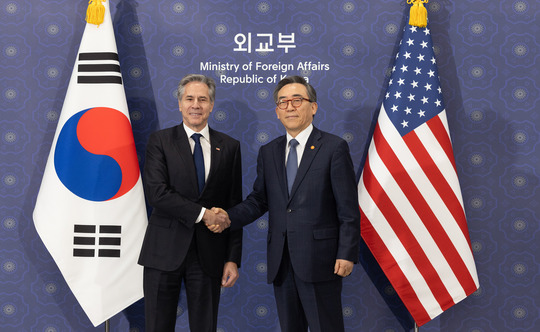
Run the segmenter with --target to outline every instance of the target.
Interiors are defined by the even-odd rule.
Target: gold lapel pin
[[[310,148],[311,148],[311,150],[315,149],[315,146],[312,145]]]

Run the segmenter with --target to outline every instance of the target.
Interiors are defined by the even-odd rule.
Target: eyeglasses
[[[298,98],[293,98],[288,100],[284,100],[284,99],[277,102],[277,107],[284,110],[287,109],[289,101],[290,102],[293,107],[300,107],[302,104],[303,100],[305,100],[309,102],[311,102],[311,100],[301,97],[296,97]]]

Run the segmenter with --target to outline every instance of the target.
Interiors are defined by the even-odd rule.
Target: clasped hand
[[[215,233],[220,233],[224,230],[230,226],[230,220],[228,215],[226,211],[220,208],[213,207],[212,209],[206,209],[205,214],[204,212],[203,220],[209,230]]]

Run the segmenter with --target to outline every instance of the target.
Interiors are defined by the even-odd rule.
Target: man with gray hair
[[[242,200],[241,163],[240,142],[208,127],[208,119],[215,103],[215,81],[203,75],[189,74],[181,80],[178,87],[179,109],[182,115],[183,124],[155,132],[150,136],[146,149],[146,158],[143,179],[146,197],[153,210],[150,217],[138,263],[144,266],[144,286],[146,331],[174,332],[178,302],[182,281],[185,285],[190,329],[194,331],[216,331],[220,288],[233,286],[239,275],[238,270],[241,260],[242,231],[225,231],[219,234],[212,233],[206,226],[224,224],[224,217],[216,214],[209,209],[214,206],[232,207]]]
[[[355,174],[347,142],[341,138],[318,129],[312,123],[318,107],[315,89],[301,76],[290,76],[281,80],[274,90],[275,112],[286,133],[260,148],[257,160],[257,174],[252,191],[243,202],[225,211],[218,208],[212,209],[222,215],[229,215],[232,229],[240,229],[268,212],[269,220],[267,243],[267,281],[273,284],[280,326],[283,332],[315,332],[344,332],[341,296],[343,278],[350,275],[359,256],[360,218]],[[220,225],[209,225],[212,231],[220,232]]]

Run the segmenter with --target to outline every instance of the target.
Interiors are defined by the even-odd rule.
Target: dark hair
[[[185,91],[185,87],[188,83],[193,82],[200,82],[205,84],[208,86],[208,90],[210,101],[213,103],[215,99],[215,95],[216,87],[215,81],[211,78],[204,75],[198,74],[188,74],[182,78],[178,86],[177,90],[177,94],[178,100],[181,100],[183,95]]]
[[[277,85],[274,90],[273,94],[274,102],[277,103],[278,101],[278,93],[284,86],[289,84],[298,83],[306,87],[307,92],[309,100],[312,102],[316,102],[317,100],[316,92],[315,90],[303,77],[299,76],[290,76],[283,78]]]

